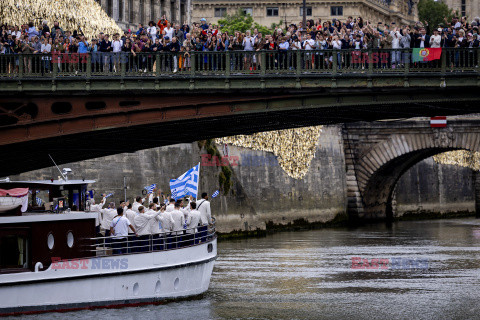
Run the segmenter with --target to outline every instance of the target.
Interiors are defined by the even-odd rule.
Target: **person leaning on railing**
[[[123,254],[128,252],[128,230],[129,228],[134,232],[136,236],[138,236],[135,229],[127,218],[123,216],[123,209],[124,208],[120,207],[116,209],[117,211],[117,216],[112,219],[110,226],[110,232],[113,238],[112,237],[113,250],[113,254]]]
[[[136,228],[137,232],[137,239],[133,240],[133,245],[132,252],[140,252],[149,251],[149,240],[151,233],[151,228],[152,224],[155,224],[155,219],[160,213],[160,211],[151,210],[154,204],[150,204],[149,210],[145,213],[145,206],[138,206],[139,213],[134,217],[134,224]]]

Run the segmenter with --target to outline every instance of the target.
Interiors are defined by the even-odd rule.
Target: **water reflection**
[[[372,225],[354,229],[328,229],[302,232],[280,233],[259,239],[251,239],[223,242],[219,243],[219,257],[213,275],[210,289],[203,299],[157,306],[110,310],[84,311],[65,314],[51,314],[25,317],[31,319],[64,319],[68,317],[80,319],[257,319],[408,319],[478,319],[480,313],[478,292],[480,269],[480,221],[473,219],[453,220],[412,221],[395,223],[389,228],[382,225]],[[370,260],[376,258],[394,258],[427,259],[429,269],[352,269],[352,257],[360,257]]]

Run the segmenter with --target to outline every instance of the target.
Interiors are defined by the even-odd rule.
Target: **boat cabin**
[[[94,184],[95,180],[55,180],[22,181],[6,181],[0,182],[0,189],[29,188],[28,203],[27,212],[46,212],[59,213],[66,210],[75,211],[86,211],[86,206],[87,194],[92,191],[87,191],[88,184]],[[0,215],[21,215],[19,210],[0,212]]]
[[[83,239],[96,237],[95,229],[97,213],[81,212],[86,210],[87,190],[88,184],[93,184],[95,180],[44,180],[40,181],[0,181],[0,225],[0,273],[26,272],[27,271],[44,270],[49,267],[53,259],[71,259],[87,257],[93,255],[85,250]],[[28,200],[28,205],[24,202]]]

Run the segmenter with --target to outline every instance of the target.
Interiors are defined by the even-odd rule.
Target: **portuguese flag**
[[[442,48],[414,48],[413,50],[412,57],[412,61],[415,62],[422,62],[436,60],[440,59],[442,50]]]

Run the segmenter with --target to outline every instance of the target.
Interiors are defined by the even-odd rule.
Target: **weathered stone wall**
[[[422,214],[434,214],[471,213],[475,212],[474,184],[473,175],[473,171],[469,168],[457,166],[440,164],[436,163],[431,157],[415,165],[402,176],[399,180],[395,190],[396,210],[396,216]]]
[[[228,195],[223,195],[211,200],[213,213],[217,218],[219,232],[225,232],[265,229],[267,222],[284,225],[300,220],[307,222],[327,222],[336,218],[346,218],[347,204],[347,183],[344,147],[340,126],[325,126],[319,138],[316,155],[306,176],[301,181],[289,177],[279,165],[275,157],[270,153],[237,147],[229,146],[229,157],[239,157],[233,166],[232,189]],[[140,194],[144,187],[156,182],[162,190],[169,194],[168,180],[177,177],[201,161],[201,155],[207,152],[203,149],[199,149],[197,142],[189,144],[181,144],[123,154],[62,165],[62,168],[69,167],[73,170],[75,179],[93,179],[98,181],[93,187],[97,192],[97,200],[102,192],[115,192],[111,200],[117,203],[124,198],[123,180],[126,176],[127,198],[131,199]],[[406,213],[415,214],[438,212],[443,213],[474,211],[474,190],[471,170],[455,166],[439,165],[430,158],[415,165],[401,177],[396,188],[396,213],[399,217]],[[202,166],[200,173],[200,192],[206,192],[210,195],[219,188],[218,176],[221,168],[216,166]],[[43,179],[57,178],[59,174],[55,166],[10,177],[12,180]]]
[[[234,173],[232,191],[226,196],[222,195],[211,201],[213,213],[217,218],[219,231],[226,232],[237,230],[246,230],[265,229],[266,222],[271,221],[278,224],[286,224],[295,220],[304,219],[310,222],[324,222],[332,219],[338,214],[345,214],[346,203],[343,147],[339,126],[325,127],[318,141],[317,152],[309,172],[303,180],[296,180],[289,177],[278,164],[273,156],[269,153],[234,147],[229,148],[230,156],[239,156],[238,166],[231,166]],[[127,153],[63,165],[62,168],[70,167],[74,173],[71,178],[80,179],[93,179],[98,182],[92,187],[97,191],[97,197],[104,192],[116,192],[110,200],[117,202],[124,199],[123,177],[126,177],[127,191],[127,198],[132,199],[146,186],[156,182],[165,193],[170,191],[168,184],[169,180],[177,177],[197,163],[201,161],[201,154],[207,151],[199,149],[197,143],[170,146],[146,150],[134,153]],[[219,188],[218,175],[221,168],[214,166],[203,166],[200,172],[200,192],[206,191],[210,195]],[[55,166],[10,177],[12,180],[57,178],[59,174]]]

